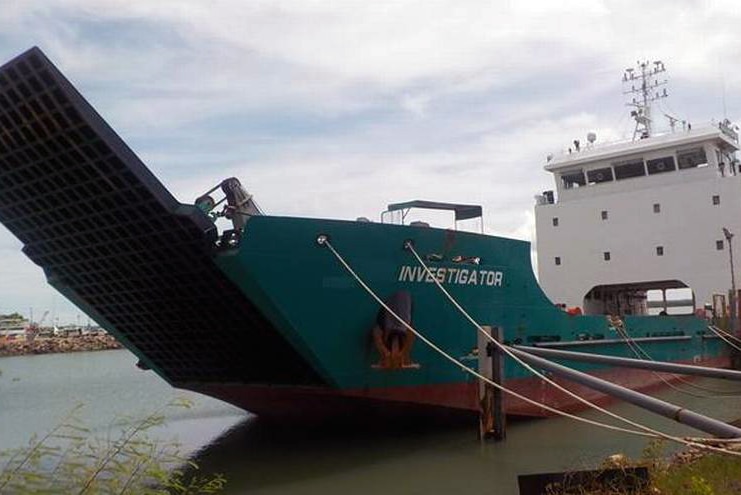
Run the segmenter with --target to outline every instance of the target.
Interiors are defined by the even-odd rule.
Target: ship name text
[[[448,268],[444,267],[430,268],[429,272],[420,266],[401,266],[398,278],[399,282],[407,282],[432,283],[436,280],[441,283],[463,285],[501,287],[503,283],[504,272],[498,271],[470,268]]]

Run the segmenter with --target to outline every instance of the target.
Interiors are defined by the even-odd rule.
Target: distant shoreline
[[[16,356],[60,353],[83,352],[118,349],[124,348],[111,335],[82,335],[71,337],[38,337],[32,341],[26,341],[25,339],[9,340],[0,338],[0,358]]]

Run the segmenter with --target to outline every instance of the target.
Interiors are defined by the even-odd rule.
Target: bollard
[[[503,394],[500,390],[480,381],[479,388],[480,414],[479,427],[479,439],[499,441],[506,439],[506,417],[504,409]],[[495,345],[483,336],[479,335],[478,343],[479,355],[479,372],[497,384],[503,384],[504,378],[504,359],[502,354]],[[499,342],[503,343],[503,330],[499,327],[482,326],[486,333]]]

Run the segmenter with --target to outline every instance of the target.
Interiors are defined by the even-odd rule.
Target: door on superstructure
[[[584,295],[583,306],[585,314],[596,314],[622,316],[635,316],[668,314],[677,315],[694,313],[696,304],[694,294],[691,288],[681,281],[677,280],[667,281],[648,281],[632,283],[601,285],[593,287]]]

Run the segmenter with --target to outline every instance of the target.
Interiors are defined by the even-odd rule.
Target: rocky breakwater
[[[8,340],[0,339],[0,357],[38,354],[61,353],[118,349],[123,347],[112,336],[104,334],[98,334],[96,335],[85,335],[70,337],[54,337],[38,338],[31,340],[20,339],[16,340]]]

